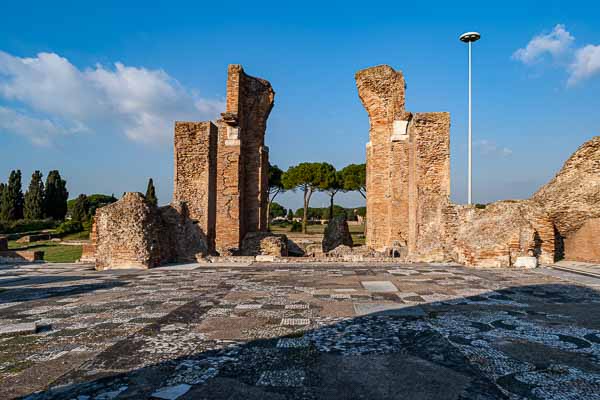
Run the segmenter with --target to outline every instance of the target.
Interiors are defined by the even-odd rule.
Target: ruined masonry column
[[[219,122],[219,136],[217,170],[216,244],[217,251],[222,254],[234,254],[239,248],[246,233],[266,230],[267,226],[266,210],[268,191],[267,175],[268,171],[268,149],[264,144],[266,122],[274,103],[274,91],[268,81],[246,75],[240,65],[230,65],[228,69],[226,110]]]
[[[405,82],[402,74],[385,65],[382,65],[359,71],[355,75],[359,96],[369,116],[370,123],[369,142],[367,146],[367,243],[368,247],[384,252],[395,245],[406,245],[408,226],[408,136],[405,131],[411,114],[405,113]]]

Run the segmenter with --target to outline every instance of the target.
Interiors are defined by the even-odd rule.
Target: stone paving
[[[88,265],[38,264],[0,267],[0,398],[101,400],[126,399],[600,399],[600,278],[573,279],[569,273],[543,268],[532,270],[465,268],[451,265],[330,264],[226,266],[184,265],[142,271],[130,270],[96,272]]]

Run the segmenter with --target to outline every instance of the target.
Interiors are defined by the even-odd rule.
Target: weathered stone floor
[[[188,265],[141,271],[94,272],[89,266],[73,265],[0,266],[0,333],[0,367],[0,398],[57,399],[324,399],[600,399],[600,279],[570,280],[571,274],[546,269],[528,270],[481,270],[439,265],[307,265],[206,266]]]

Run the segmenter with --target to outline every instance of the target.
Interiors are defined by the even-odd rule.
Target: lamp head
[[[481,37],[480,33],[476,32],[465,32],[467,33],[463,33],[459,38],[462,42],[468,43],[470,42],[474,42],[480,39]]]

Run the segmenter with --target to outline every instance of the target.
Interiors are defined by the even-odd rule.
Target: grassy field
[[[16,243],[16,241],[9,241],[9,249],[14,250],[44,251],[44,260],[48,262],[74,262],[80,258],[82,253],[82,246],[78,245],[66,245],[49,241],[43,242],[37,242],[28,244]]]
[[[364,225],[349,225],[349,229],[353,239],[354,245],[361,245],[365,243],[364,230]],[[307,235],[322,235],[324,231],[326,225],[317,224],[313,225],[307,225]],[[291,226],[284,227],[277,225],[273,225],[269,228],[273,233],[290,234],[290,230]],[[293,235],[302,235],[302,233],[298,233],[294,232]]]
[[[64,240],[88,240],[90,232],[88,231],[81,231],[83,232],[79,232],[66,235],[61,238]]]

